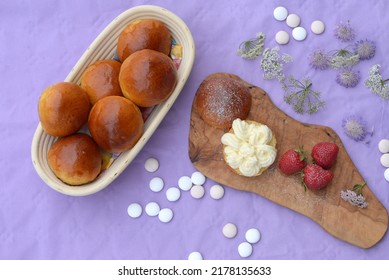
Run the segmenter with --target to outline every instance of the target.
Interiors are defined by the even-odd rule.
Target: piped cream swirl
[[[267,168],[275,161],[276,155],[276,148],[270,145],[273,138],[272,131],[265,125],[254,123],[250,123],[237,119],[233,121],[232,127],[233,133],[231,132],[226,133],[222,136],[221,141],[224,146],[224,153],[227,164],[232,168],[239,171],[242,175],[249,177],[256,176],[262,168]]]

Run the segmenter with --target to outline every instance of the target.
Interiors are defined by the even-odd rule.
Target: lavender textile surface
[[[261,241],[253,246],[253,253],[250,259],[389,259],[389,238],[387,233],[377,245],[369,249],[362,249],[334,238],[310,219],[259,196],[227,188],[224,198],[218,201],[211,199],[208,188],[215,182],[206,181],[206,196],[198,201],[185,191],[178,202],[168,202],[164,192],[154,193],[147,187],[151,178],[158,176],[165,180],[165,188],[176,185],[179,178],[195,171],[188,157],[188,138],[190,111],[196,89],[206,76],[215,72],[229,72],[263,88],[279,108],[299,121],[330,126],[338,133],[352,159],[374,193],[385,207],[389,210],[389,183],[384,180],[377,143],[383,138],[389,138],[388,103],[369,91],[363,84],[372,65],[380,63],[383,76],[389,78],[389,32],[388,1],[354,1],[350,0],[338,1],[260,1],[256,0],[172,1],[40,0],[1,0],[0,5],[0,59],[1,77],[0,124],[1,137],[0,154],[0,259],[186,259],[191,251],[200,251],[205,259],[240,259],[237,249],[247,229],[254,227],[261,231]],[[49,85],[63,80],[92,41],[116,16],[134,5],[151,4],[164,7],[181,17],[191,30],[196,44],[196,59],[190,78],[174,105],[145,147],[133,162],[109,187],[98,193],[87,197],[69,197],[56,192],[44,184],[33,168],[30,153],[31,141],[38,122],[37,103],[42,90]],[[290,11],[301,16],[301,25],[308,30],[308,38],[301,43],[292,39],[288,45],[280,47],[280,51],[291,55],[294,61],[285,67],[286,73],[301,78],[308,75],[312,78],[315,89],[321,92],[327,106],[315,115],[298,115],[283,100],[283,90],[277,81],[264,80],[259,66],[260,60],[246,61],[235,54],[241,42],[261,31],[266,34],[265,47],[276,47],[275,35],[278,30],[292,31],[284,22],[277,22],[273,17],[273,9],[282,4]],[[333,50],[349,45],[338,40],[332,34],[337,23],[349,21],[356,31],[356,40],[367,39],[375,41],[377,48],[375,57],[367,61],[361,61],[355,68],[361,72],[361,80],[355,88],[344,88],[336,83],[336,70],[317,71],[308,67],[307,54],[318,48]],[[174,211],[174,218],[168,225],[144,214],[136,220],[126,215],[129,203],[137,202],[144,206],[152,200]],[[375,132],[369,144],[358,143],[347,137],[341,127],[342,119],[351,114],[359,114]],[[154,175],[144,170],[144,161],[152,155],[160,160],[160,169]],[[233,239],[223,238],[222,228],[228,221],[238,226],[238,235]],[[314,35],[310,30],[310,23],[317,19],[324,20],[327,29],[323,35]]]

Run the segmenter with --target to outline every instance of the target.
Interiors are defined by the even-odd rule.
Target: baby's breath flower
[[[237,51],[238,55],[245,59],[249,59],[251,60],[256,58],[261,55],[263,50],[265,37],[264,33],[260,32],[256,34],[256,38],[250,39],[241,43]]]
[[[318,49],[316,50],[308,56],[309,64],[311,67],[317,70],[324,70],[328,68],[329,66],[329,60],[330,58],[328,54],[322,49]]]
[[[284,99],[286,103],[291,105],[294,111],[300,114],[308,113],[312,114],[316,112],[326,104],[320,100],[320,93],[316,91],[312,90],[312,82],[307,78],[300,81],[291,76],[289,76],[286,82],[283,82],[283,88],[285,92]]]
[[[343,120],[342,125],[345,134],[354,140],[358,142],[364,140],[367,134],[365,121],[360,117],[355,115],[351,115],[353,116],[349,116]]]
[[[346,23],[340,23],[335,27],[334,34],[336,38],[343,42],[349,42],[355,39],[355,32],[353,28],[351,26],[349,21]]]
[[[352,68],[342,68],[344,69],[340,70],[336,77],[336,80],[338,84],[342,86],[347,88],[352,87],[354,87],[359,83],[360,79],[360,73],[361,72],[352,70]]]
[[[365,183],[362,185],[358,184],[354,186],[352,190],[341,191],[340,194],[341,198],[354,206],[361,208],[366,208],[368,205],[365,198],[362,194],[362,188],[366,185]]]
[[[285,79],[285,75],[283,72],[283,65],[292,61],[292,57],[287,54],[283,54],[281,57],[279,53],[279,48],[278,46],[271,49],[267,48],[266,48],[263,53],[262,58],[260,65],[263,71],[264,78],[270,80],[276,78],[281,82]]]
[[[368,60],[374,57],[375,53],[376,47],[374,42],[366,39],[367,40],[361,40],[357,41],[354,45],[354,52],[360,56],[358,57],[362,60]]]
[[[333,52],[330,58],[329,63],[330,67],[337,69],[353,66],[359,62],[359,55],[352,52],[346,49],[341,49]]]
[[[376,64],[369,69],[369,76],[367,80],[365,82],[366,87],[368,87],[371,91],[379,96],[384,100],[388,100],[389,98],[389,86],[386,84],[389,79],[383,79],[379,71],[379,70],[381,66],[378,64]]]

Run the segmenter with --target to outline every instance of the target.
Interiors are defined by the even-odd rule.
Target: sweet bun
[[[120,62],[113,60],[99,60],[88,66],[84,72],[81,79],[81,87],[85,90],[89,97],[91,104],[94,105],[101,98],[114,95],[118,96],[122,96],[121,89],[119,83],[119,75],[121,64]]]
[[[38,112],[42,127],[46,133],[55,136],[66,136],[77,132],[87,121],[91,106],[87,93],[79,86],[75,84],[67,82],[60,82],[46,88],[39,99]]]
[[[89,130],[93,138],[97,143],[101,147],[107,151],[113,153],[117,153],[125,151],[133,147],[142,135],[144,123],[139,108],[131,101],[123,97],[117,96],[109,96],[98,101],[93,107],[90,113],[88,124]]]
[[[157,20],[146,19],[135,21],[126,26],[119,36],[118,40],[117,49],[117,53],[119,58],[122,62],[129,56],[133,53],[140,50],[145,49],[150,49],[158,51],[164,53],[165,55],[169,55],[171,47],[171,35],[169,30],[163,22]]]
[[[101,170],[102,160],[99,147],[91,137],[85,134],[77,133],[72,135],[61,138],[50,147],[48,154],[48,162],[51,169],[58,178],[69,185],[81,185],[92,181],[97,177]]]
[[[242,119],[246,119],[249,113],[251,106],[251,96],[247,87],[243,83],[231,78],[223,76],[213,76],[204,80],[198,88],[195,99],[195,106],[200,116],[208,125],[221,129],[229,129],[231,126],[233,121],[238,118]]]
[[[120,85],[124,96],[132,101],[140,107],[150,107],[158,104],[164,101],[172,94],[177,82],[177,71],[173,62],[168,56],[162,53],[152,50],[145,49],[134,53],[125,60],[122,65],[119,76]]]

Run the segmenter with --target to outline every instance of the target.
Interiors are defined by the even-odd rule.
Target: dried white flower
[[[371,91],[379,96],[384,100],[388,100],[389,98],[389,87],[386,83],[389,79],[383,79],[379,71],[379,70],[381,66],[378,64],[376,64],[369,69],[369,76],[367,80],[365,82],[366,87],[368,87]]]
[[[330,67],[337,69],[349,67],[354,65],[358,63],[359,61],[359,55],[352,52],[346,49],[342,49],[335,51],[331,56],[329,62]]]
[[[362,190],[366,183],[365,183],[361,185],[359,184],[355,185],[352,190],[341,191],[340,194],[341,198],[354,206],[361,208],[366,208],[368,205],[365,198],[362,194]]]
[[[360,195],[357,195],[354,191],[350,190],[345,190],[347,191],[341,191],[341,198],[354,206],[361,208],[365,208],[369,205],[368,204],[365,200],[364,196]]]
[[[237,54],[243,58],[252,60],[258,57],[262,54],[263,48],[264,46],[265,34],[261,32],[260,32],[256,34],[256,38],[255,38],[242,42],[239,47],[237,51]]]
[[[283,65],[292,61],[292,57],[291,56],[287,54],[283,54],[281,57],[279,53],[278,54],[279,48],[278,46],[271,49],[267,48],[264,50],[262,59],[260,65],[263,71],[264,78],[270,80],[276,78],[281,82],[285,79],[285,75],[283,71]]]
[[[300,81],[296,79],[291,75],[287,80],[287,81],[282,83],[283,88],[285,92],[284,101],[288,104],[292,105],[294,111],[300,114],[308,113],[310,114],[315,113],[326,104],[320,99],[320,92],[312,90],[312,84],[311,80],[307,78]]]

